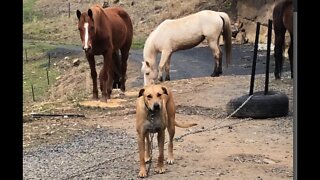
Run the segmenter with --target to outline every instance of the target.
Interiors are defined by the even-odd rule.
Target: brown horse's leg
[[[97,75],[94,56],[93,54],[86,53],[86,57],[90,67],[91,72],[91,76],[93,83],[93,98],[94,100],[98,100],[98,96],[97,81]]]
[[[121,74],[121,82],[120,80],[121,85],[120,88],[122,92],[124,92],[126,88],[125,84],[126,82],[126,80],[127,76],[126,78],[127,66],[127,62],[129,54],[130,47],[126,47],[121,49],[121,70],[120,68]]]
[[[219,41],[209,41],[209,45],[212,50],[213,56],[215,60],[215,64],[213,69],[214,69],[213,73],[210,75],[213,77],[221,76],[219,75],[222,74],[222,51],[218,44]]]
[[[121,62],[118,51],[115,51],[112,55],[112,62],[114,63],[113,68],[114,66],[113,70],[114,72],[113,85],[113,89],[119,88],[121,86],[120,81],[121,72],[120,71]]]
[[[285,31],[283,32],[275,33],[275,46],[274,50],[275,64],[275,70],[274,74],[276,79],[280,79],[281,77],[282,68],[283,62],[283,48],[285,35]]]
[[[294,34],[290,33],[290,46],[288,50],[289,58],[290,62],[291,74],[291,78],[293,78],[293,35]]]
[[[158,75],[158,79],[159,81],[163,81],[162,72],[163,74],[163,68],[164,66],[167,62],[171,55],[171,52],[166,50],[163,50],[161,53],[161,58],[159,64]],[[169,66],[170,68],[170,65]]]
[[[106,100],[111,98],[112,89],[113,79],[114,72],[113,69],[112,56],[112,51],[108,51],[102,56],[104,56],[104,60],[103,67],[104,71],[103,76],[104,74],[103,79],[105,83],[103,87],[102,96],[102,97],[101,101],[106,102],[108,101]]]

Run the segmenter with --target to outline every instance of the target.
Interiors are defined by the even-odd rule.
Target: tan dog
[[[168,155],[167,163],[172,165],[174,161],[173,152],[173,140],[175,132],[175,126],[183,128],[186,128],[197,125],[196,123],[190,124],[181,124],[175,121],[175,106],[173,98],[172,92],[165,87],[160,85],[151,85],[147,86],[140,90],[138,98],[136,104],[136,128],[138,135],[138,143],[140,164],[140,168],[139,177],[146,177],[147,175],[146,167],[145,163],[150,161],[150,149],[149,145],[150,141],[149,137],[149,133],[158,133],[158,142],[159,152],[158,163],[154,171],[158,173],[165,173],[164,162],[164,152],[165,130],[167,128],[169,134]]]

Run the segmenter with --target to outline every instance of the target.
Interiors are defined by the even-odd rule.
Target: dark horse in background
[[[99,5],[94,5],[87,11],[81,13],[78,9],[76,13],[78,20],[78,27],[82,43],[82,47],[85,52],[86,57],[89,62],[93,84],[93,99],[98,100],[97,75],[94,55],[103,55],[103,66],[99,74],[100,85],[100,89],[102,92],[102,97],[101,101],[107,102],[107,99],[110,99],[113,85],[119,83],[121,91],[124,92],[125,88],[127,65],[127,61],[132,41],[133,31],[132,22],[128,14],[120,7],[113,7],[103,8]],[[121,60],[120,58],[119,51],[121,52]]]
[[[276,4],[273,10],[273,21],[275,36],[275,47],[274,51],[275,63],[275,70],[274,74],[276,79],[280,79],[281,77],[282,68],[283,64],[283,53],[285,41],[285,34],[287,29],[290,35],[290,45],[288,51],[290,63],[291,73],[291,78],[293,78],[293,4],[292,0],[283,0]]]

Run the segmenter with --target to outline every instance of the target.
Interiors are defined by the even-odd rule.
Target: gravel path
[[[35,149],[28,149],[23,151],[23,175],[24,179],[94,179],[100,178],[107,179],[128,179],[135,178],[136,173],[138,167],[135,156],[137,155],[136,138],[128,135],[123,130],[99,129],[92,129],[82,134],[76,135],[67,142],[62,144],[58,144],[45,146]]]

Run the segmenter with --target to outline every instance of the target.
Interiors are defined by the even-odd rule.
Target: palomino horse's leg
[[[293,78],[293,35],[294,34],[290,33],[290,45],[288,51],[290,63],[291,73],[291,78]]]
[[[126,80],[127,76],[126,78],[127,66],[127,62],[129,54],[130,46],[128,49],[127,47],[122,49],[121,50],[121,62],[122,60],[121,69],[121,86],[120,88],[122,92],[124,92],[126,88],[125,84]]]
[[[98,100],[98,96],[97,81],[97,75],[95,63],[95,59],[93,54],[86,53],[86,57],[90,67],[91,72],[91,76],[93,83],[93,98],[94,100]]]
[[[106,100],[111,98],[112,89],[113,79],[114,72],[113,74],[112,52],[113,51],[108,51],[102,56],[104,56],[103,71],[104,69],[103,75],[104,85],[102,89],[102,97],[101,101],[106,102],[108,101]]]
[[[163,68],[164,66],[167,62],[171,55],[171,51],[164,50],[163,52],[162,50],[161,57],[159,65],[158,79],[159,81],[163,81],[162,72],[163,74]],[[169,67],[170,69],[170,64],[168,65]]]
[[[219,45],[218,44],[219,41],[209,41],[209,45],[212,50],[213,56],[215,60],[215,64],[213,69],[214,69],[213,73],[210,75],[213,77],[219,76],[222,72],[222,51]]]
[[[170,81],[170,68],[171,54],[170,55],[168,58],[166,63],[165,64],[165,70],[166,74],[165,81]]]

